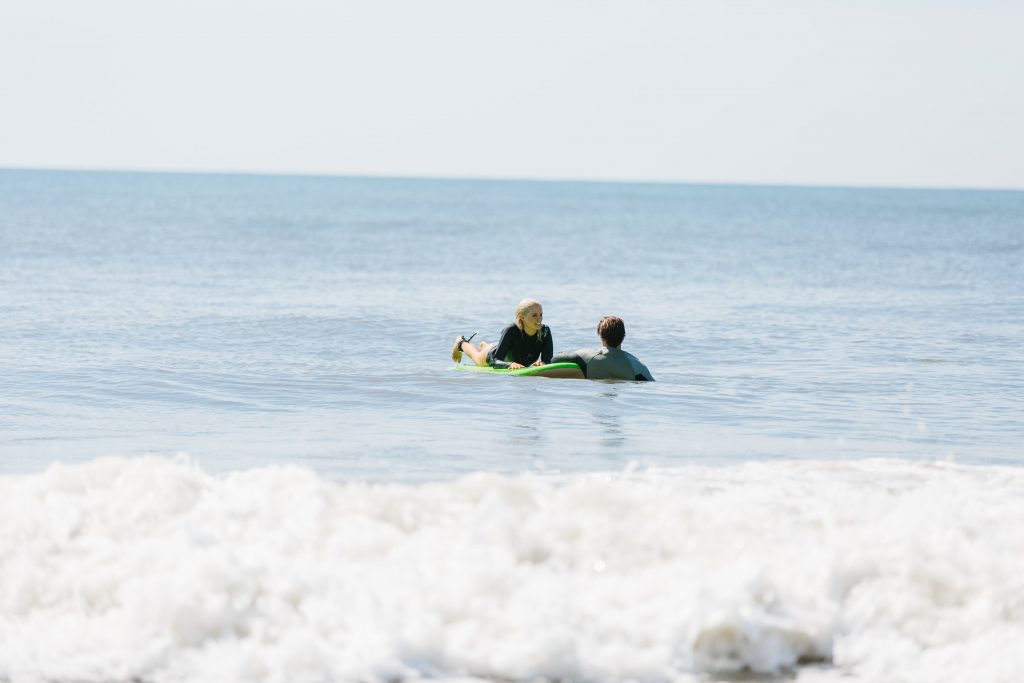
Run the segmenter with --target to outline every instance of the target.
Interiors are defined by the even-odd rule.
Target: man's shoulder
[[[603,348],[582,348],[584,349],[579,349],[574,352],[577,355],[585,359],[589,360],[595,358],[607,350]]]
[[[623,352],[625,356],[631,363],[638,372],[637,375],[643,375],[648,381],[653,379],[647,366],[634,355],[628,352]]]

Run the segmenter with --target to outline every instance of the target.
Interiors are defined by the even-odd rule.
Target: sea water
[[[815,681],[1017,681],[1024,664],[1024,416],[1024,193],[26,171],[0,171],[0,681],[388,681],[414,678],[603,681],[784,680]],[[459,333],[493,341],[527,295],[541,300],[557,351],[596,346],[595,322],[608,313],[625,318],[627,348],[649,365],[655,384],[482,376],[451,371],[450,346]]]

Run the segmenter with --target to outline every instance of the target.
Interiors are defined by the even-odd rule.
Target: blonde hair
[[[523,320],[526,314],[526,311],[534,307],[538,307],[543,308],[540,302],[531,298],[525,298],[518,303],[515,310],[515,325],[523,332]],[[543,340],[544,331],[543,324],[537,333],[539,340]]]

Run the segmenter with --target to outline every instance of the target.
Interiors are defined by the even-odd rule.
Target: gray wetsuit
[[[564,362],[574,362],[580,367],[585,377],[592,380],[603,379],[612,379],[642,381],[654,381],[647,367],[633,355],[620,349],[599,348],[601,349],[583,349],[568,353],[558,354],[551,359],[551,363]]]

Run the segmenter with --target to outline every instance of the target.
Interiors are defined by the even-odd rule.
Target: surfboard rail
[[[495,368],[487,366],[478,366],[474,364],[459,364],[454,366],[455,370],[485,374],[509,375],[518,376],[533,376],[570,379],[584,379],[583,373],[575,363],[567,362],[563,363],[555,363],[539,366],[531,366],[513,370]]]

